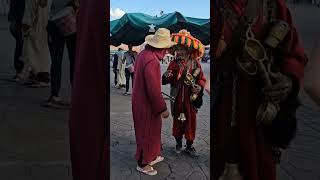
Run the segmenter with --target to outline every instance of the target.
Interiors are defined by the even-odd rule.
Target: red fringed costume
[[[180,69],[179,62],[175,61],[171,61],[167,70],[171,70],[174,75],[168,78],[163,77],[163,84],[171,83],[171,87],[178,89],[178,93],[175,99],[173,114],[174,119],[173,124],[173,137],[183,137],[185,134],[185,138],[190,141],[193,142],[195,138],[196,128],[196,115],[198,110],[191,104],[190,97],[192,93],[191,91],[191,87],[187,85],[182,81],[178,78],[178,72],[186,66],[185,62]],[[201,69],[199,76],[200,77],[197,83],[203,88],[204,88],[206,80],[205,78],[199,62],[197,62],[194,66],[189,69],[190,74],[196,67]],[[178,120],[179,115],[183,112],[185,113],[187,121],[183,122]],[[184,103],[182,103],[182,96],[184,99]],[[183,110],[182,106],[184,106],[184,111]]]
[[[184,134],[184,136],[188,141],[193,142],[195,138],[196,128],[196,115],[198,110],[193,106],[191,102],[190,97],[192,93],[191,89],[192,87],[184,83],[184,76],[180,77],[182,75],[183,71],[187,65],[187,61],[180,61],[177,60],[170,62],[167,72],[168,71],[172,70],[173,76],[169,77],[162,76],[162,83],[163,85],[171,83],[171,88],[176,89],[177,93],[174,104],[172,110],[173,110],[172,114],[174,118],[173,125],[173,136],[177,138],[182,138]],[[198,61],[198,58],[202,56],[204,52],[204,47],[202,43],[198,40],[190,35],[190,33],[185,30],[182,30],[178,33],[172,35],[172,40],[181,45],[185,46],[192,49],[191,59],[195,59],[190,67],[189,67],[188,71],[191,75],[195,69],[199,67],[200,72],[197,78],[196,84],[200,85],[203,90],[206,82],[204,74]],[[185,113],[186,118],[185,122],[178,120],[180,113]]]

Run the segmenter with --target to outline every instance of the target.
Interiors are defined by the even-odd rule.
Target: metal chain
[[[234,127],[236,124],[236,102],[237,104],[236,99],[236,95],[237,95],[236,93],[237,87],[238,73],[236,72],[234,73],[233,74],[233,80],[232,95],[232,107],[231,122],[231,127]]]
[[[272,5],[274,5],[272,1],[271,0],[267,0],[267,7],[268,17],[268,21],[269,23],[273,21],[274,19],[273,15],[273,11],[275,7]]]

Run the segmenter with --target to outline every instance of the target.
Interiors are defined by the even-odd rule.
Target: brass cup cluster
[[[188,73],[186,75],[186,79],[185,77],[184,83],[189,86],[195,86],[196,82],[196,77],[198,77],[200,73],[200,68],[197,68],[197,70],[196,68],[192,74]],[[191,102],[195,101],[198,97],[198,95],[193,93],[192,93],[190,97]]]

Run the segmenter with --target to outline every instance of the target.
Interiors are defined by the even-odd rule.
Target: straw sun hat
[[[178,43],[174,43],[176,42],[171,41],[171,37],[170,32],[168,29],[164,28],[159,28],[155,33],[154,35],[150,35],[146,36],[145,40],[146,44],[147,44],[153,47],[161,49],[165,48],[169,48]]]

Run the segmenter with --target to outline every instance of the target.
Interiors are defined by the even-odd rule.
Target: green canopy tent
[[[180,12],[173,12],[175,13],[165,14],[159,17],[152,16],[141,13],[127,13],[121,18],[110,22],[110,35],[111,45],[118,46],[122,44],[131,44],[135,46],[139,45],[143,43],[145,38],[148,34],[152,34],[159,28],[168,28],[172,33],[176,33],[182,29],[186,29],[195,37],[200,40],[205,45],[209,45],[210,41],[210,19],[203,19],[188,17],[183,16]]]

